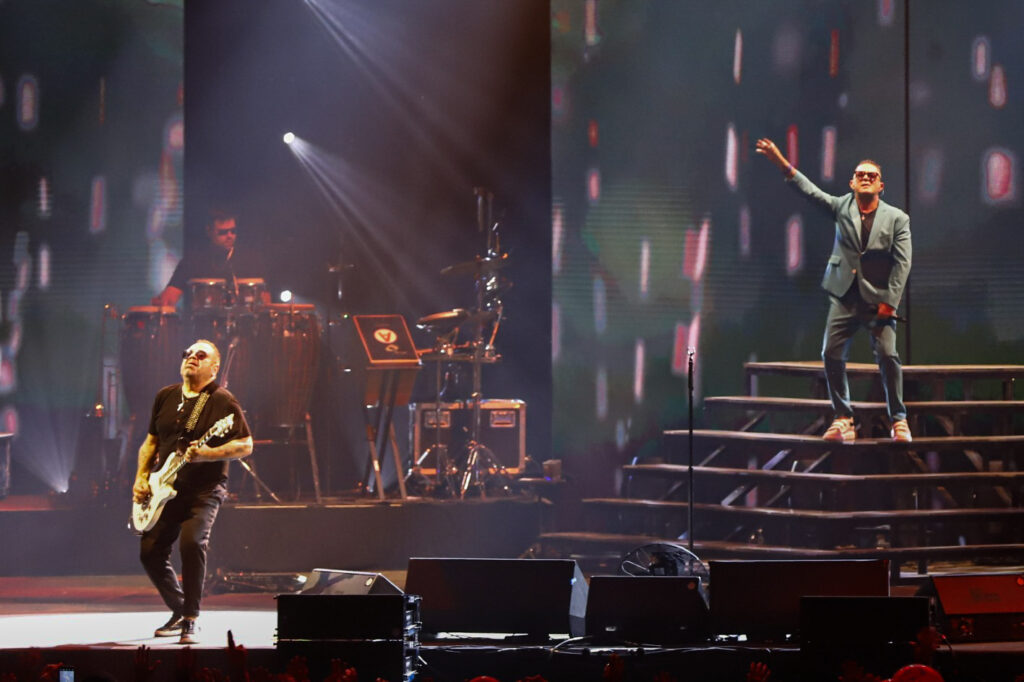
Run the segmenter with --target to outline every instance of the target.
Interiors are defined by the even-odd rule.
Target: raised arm
[[[787,183],[796,189],[826,212],[834,216],[840,199],[822,190],[789,162],[772,140],[765,138],[760,138],[756,143],[756,152],[762,155],[773,163],[782,171]]]
[[[786,178],[791,178],[795,175],[796,170],[785,157],[774,142],[770,139],[766,138],[762,138],[756,141],[755,149],[757,153],[762,155],[778,167],[783,173]]]

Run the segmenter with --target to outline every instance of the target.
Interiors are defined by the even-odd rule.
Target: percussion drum
[[[321,329],[314,306],[310,304],[271,304],[262,307],[257,314],[257,327],[251,372],[262,372],[261,384],[264,389],[261,404],[261,412],[266,424],[273,426],[291,426],[303,424],[308,410],[319,361],[321,342]]]
[[[191,309],[193,313],[223,308],[228,303],[228,292],[225,279],[196,278],[187,281],[190,289]]]
[[[180,380],[181,349],[185,346],[182,339],[180,319],[172,307],[138,306],[129,308],[122,318],[123,325],[120,335],[120,362],[126,399],[130,413],[147,420],[158,389]]]
[[[237,294],[237,299],[235,304],[252,309],[262,305],[264,295],[267,291],[267,287],[265,281],[261,278],[236,278]]]

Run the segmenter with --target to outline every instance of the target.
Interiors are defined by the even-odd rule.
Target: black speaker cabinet
[[[934,576],[917,593],[931,598],[939,629],[953,642],[1015,641],[1024,640],[1024,573]]]
[[[850,560],[710,561],[710,607],[713,633],[724,635],[746,634],[751,640],[780,641],[800,631],[800,598],[804,596],[889,596],[888,559],[872,560]]]
[[[576,637],[583,634],[587,592],[587,584],[575,561],[538,559],[410,558],[405,592],[422,596],[421,612],[423,632],[434,634],[443,632],[521,634],[535,640],[546,640],[548,635],[568,633]]]
[[[598,640],[666,644],[694,642],[706,638],[708,631],[708,609],[699,578],[668,576],[595,576],[590,579],[586,613],[586,634]]]

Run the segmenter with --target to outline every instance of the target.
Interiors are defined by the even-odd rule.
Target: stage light
[[[290,132],[286,132],[283,136],[283,142],[288,145],[291,145],[295,141],[295,137],[294,133]]]
[[[283,290],[279,296],[279,300],[284,303],[289,303],[292,299],[292,292],[289,290]]]

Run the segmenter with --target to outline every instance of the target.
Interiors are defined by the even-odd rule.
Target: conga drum
[[[190,292],[190,306],[193,313],[222,309],[228,304],[228,291],[225,278],[196,278],[187,280]]]
[[[271,426],[291,426],[303,423],[308,410],[319,361],[321,342],[321,329],[314,306],[310,304],[271,304],[260,309],[258,316],[253,370],[262,374],[264,388],[261,405],[264,422]]]
[[[172,307],[144,306],[130,307],[122,317],[119,356],[126,400],[131,414],[148,419],[157,391],[161,388],[180,380],[181,351],[184,347],[180,319]]]
[[[261,278],[236,278],[237,296],[236,305],[245,307],[252,310],[263,305],[263,298],[267,290],[266,282]]]

